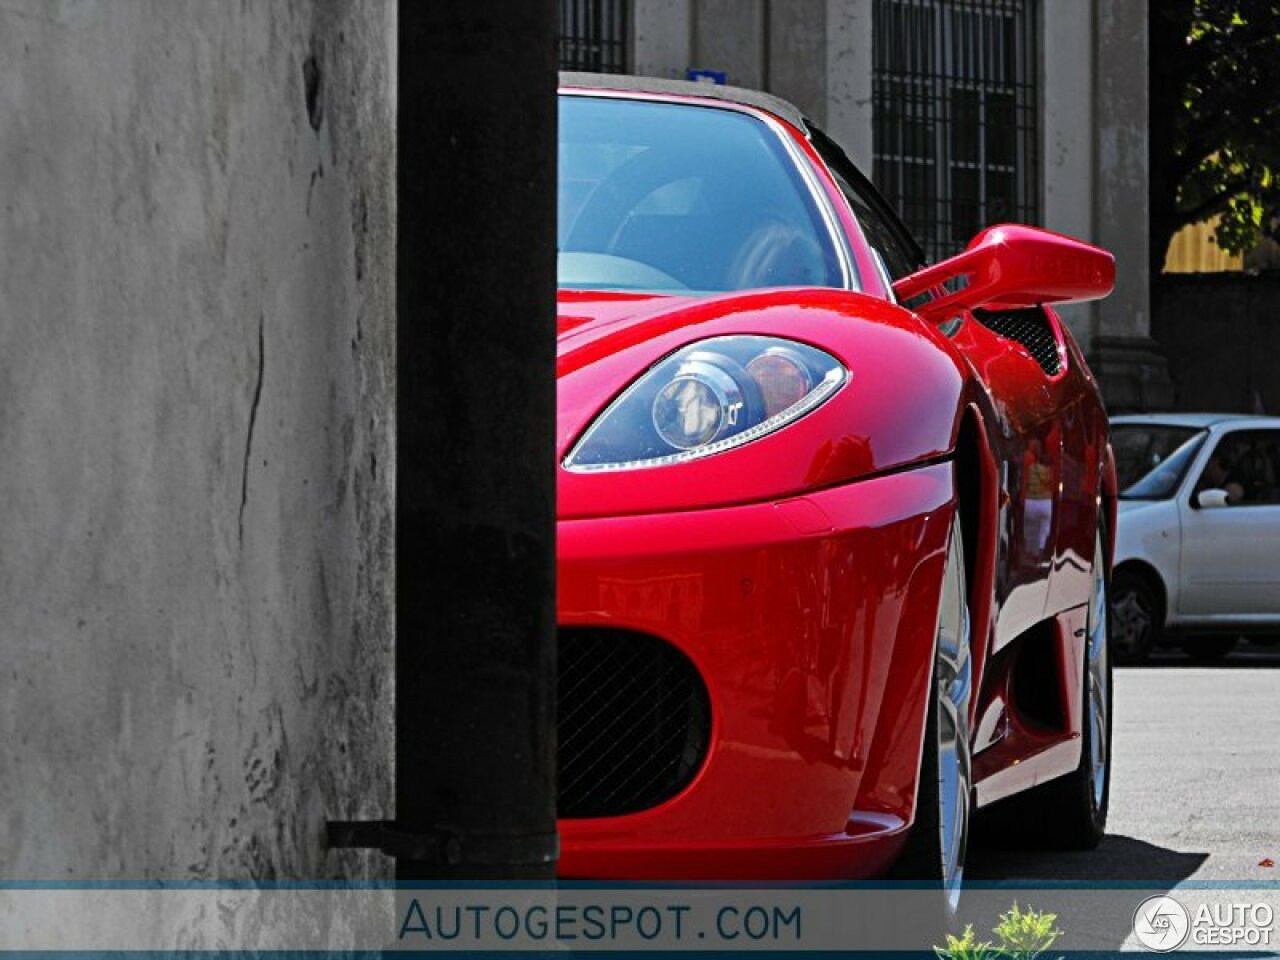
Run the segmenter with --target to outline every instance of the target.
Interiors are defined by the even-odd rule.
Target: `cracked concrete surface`
[[[254,385],[246,433],[245,452],[242,469],[241,492],[238,520],[239,541],[243,545],[244,536],[244,514],[248,493],[248,483],[254,431],[261,399],[265,368],[264,316],[260,313],[258,322],[257,375]]]
[[[374,0],[209,3],[204,0],[6,0],[0,9],[0,609],[0,880],[382,876],[389,867],[379,856],[323,850],[324,819],[391,816],[391,536],[393,305],[393,5]]]

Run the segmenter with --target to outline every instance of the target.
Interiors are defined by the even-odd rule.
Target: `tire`
[[[1208,637],[1188,638],[1182,641],[1180,645],[1186,654],[1195,662],[1201,664],[1210,664],[1219,662],[1226,658],[1237,645],[1237,638],[1233,636],[1224,637],[1220,636],[1210,636]]]
[[[1113,663],[1120,665],[1137,665],[1146,662],[1153,647],[1157,644],[1163,629],[1163,612],[1160,597],[1147,578],[1135,572],[1122,570],[1114,576],[1110,594],[1111,652]]]
[[[1082,690],[1083,706],[1080,762],[1074,772],[1037,787],[1014,801],[1021,809],[1023,825],[1040,844],[1061,849],[1089,850],[1096,847],[1105,834],[1109,803],[1112,739],[1112,686],[1110,621],[1107,588],[1110,578],[1106,570],[1103,525],[1100,520],[1095,545],[1095,563],[1086,628]]]
[[[943,579],[935,641],[934,668],[930,690],[914,821],[903,850],[889,876],[894,879],[921,882],[940,893],[934,920],[945,929],[956,917],[969,837],[969,824],[973,805],[969,711],[972,692],[972,663],[970,645],[970,627],[961,526],[958,517],[953,522]]]

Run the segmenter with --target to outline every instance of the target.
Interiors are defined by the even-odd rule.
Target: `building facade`
[[[1004,221],[1029,222],[1097,243],[1117,255],[1117,287],[1107,301],[1063,308],[1062,313],[1089,356],[1112,410],[1158,409],[1172,404],[1172,386],[1157,347],[1151,338],[1147,181],[1147,0],[562,0],[561,63],[566,67],[684,79],[694,69],[731,84],[766,90],[796,103],[868,172],[935,259],[957,252],[983,226]]]

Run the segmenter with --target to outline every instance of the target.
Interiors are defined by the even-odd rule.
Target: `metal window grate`
[[[560,817],[583,818],[624,815],[653,807],[674,796],[692,780],[705,758],[710,736],[710,706],[707,690],[695,666],[680,650],[658,638],[625,630],[561,628],[558,635],[558,800]]]
[[[874,116],[873,179],[922,243],[931,261],[957,253],[983,227],[1000,222],[1037,222],[1039,217],[1039,165],[1036,75],[1038,26],[1036,0],[874,0],[873,105]]]
[[[627,15],[627,0],[560,0],[559,66],[561,70],[615,73],[626,73]]]

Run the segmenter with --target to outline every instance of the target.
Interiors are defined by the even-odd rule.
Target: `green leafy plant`
[[[1000,943],[998,947],[989,941],[978,941],[970,924],[966,926],[962,936],[947,935],[945,947],[934,947],[939,960],[1034,960],[1050,948],[1062,932],[1056,926],[1057,914],[1039,912],[1029,907],[1023,911],[1015,901],[1010,910],[1001,914],[993,932]]]
[[[1002,952],[987,941],[976,942],[972,924],[965,926],[964,934],[960,938],[950,934],[946,934],[946,947],[934,947],[935,952],[940,960],[995,960],[1002,956]]]
[[[1013,960],[1033,960],[1049,949],[1062,931],[1056,928],[1057,914],[1038,912],[1031,908],[1021,912],[1016,901],[1010,910],[1001,915],[993,931],[1000,941],[1004,953]]]

